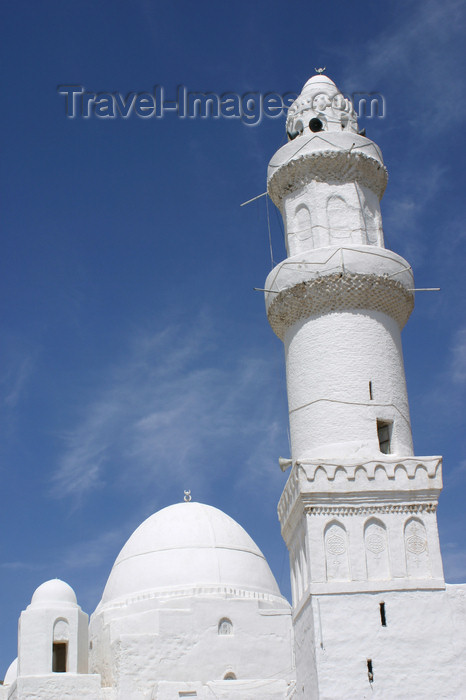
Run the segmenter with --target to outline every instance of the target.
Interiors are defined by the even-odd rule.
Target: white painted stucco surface
[[[69,585],[56,579],[41,584],[19,621],[18,663],[13,662],[0,689],[0,700],[177,700],[191,698],[234,700],[360,700],[364,698],[432,700],[466,698],[466,585],[445,586],[435,513],[442,484],[441,457],[413,455],[400,332],[412,309],[414,281],[409,263],[385,248],[379,202],[388,178],[378,146],[359,134],[353,107],[329,78],[318,74],[309,80],[290,110],[286,126],[292,140],[271,158],[268,176],[269,193],[283,213],[289,257],[269,274],[265,287],[269,322],[285,345],[291,437],[291,470],[278,507],[283,536],[289,549],[293,607],[282,597],[265,558],[249,536],[237,523],[216,508],[196,503],[177,504],[152,515],[132,534],[114,564],[101,601],[89,623]],[[67,644],[67,672],[52,672],[52,643]],[[376,421],[392,423],[389,454],[381,452]],[[323,130],[312,134],[307,120],[319,117]]]

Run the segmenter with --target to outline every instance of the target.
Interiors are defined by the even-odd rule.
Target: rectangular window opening
[[[392,422],[377,420],[377,431],[379,443],[379,447],[380,451],[384,454],[391,454],[391,444],[392,426]]]
[[[380,604],[380,612],[381,624],[384,628],[385,627],[387,626],[386,617],[385,604],[386,603],[382,602]]]
[[[368,678],[370,683],[372,683],[374,680],[373,668],[372,659],[367,659],[367,664]]]
[[[67,642],[53,642],[52,659],[52,672],[62,673],[66,672],[67,668]]]
[[[369,381],[369,396],[370,400],[373,400],[373,392],[372,381]]]

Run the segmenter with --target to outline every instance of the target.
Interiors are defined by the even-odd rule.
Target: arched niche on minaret
[[[366,523],[364,529],[364,540],[367,576],[368,580],[387,580],[391,578],[390,569],[389,555],[387,531],[385,525],[379,520],[375,518],[371,518]]]
[[[365,239],[362,244],[372,245],[382,247],[384,246],[382,223],[379,198],[374,192],[367,187],[361,186],[358,182],[356,185],[361,203],[365,230]]]
[[[360,228],[359,213],[353,211],[344,198],[339,194],[332,194],[328,197],[326,207],[327,221],[330,243],[340,242],[353,243],[353,237],[352,233],[358,223]],[[353,215],[356,213],[356,217]]]
[[[431,578],[431,570],[426,531],[424,524],[419,518],[412,517],[406,522],[404,530],[404,535],[406,559],[407,573],[408,577],[418,579],[427,578]]]
[[[311,218],[311,214],[308,206],[301,201],[296,207],[292,218],[290,222],[288,233],[288,244],[293,253],[300,250],[314,247],[312,239],[313,236]]]
[[[326,561],[326,576],[328,581],[350,581],[350,571],[348,553],[348,538],[346,528],[339,522],[334,520],[327,525],[324,532],[324,538]]]

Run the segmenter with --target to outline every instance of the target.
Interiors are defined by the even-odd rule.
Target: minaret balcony
[[[287,329],[295,323],[310,316],[352,309],[365,309],[383,312],[395,319],[401,329],[405,324],[414,306],[414,281],[411,267],[402,257],[386,249],[367,246],[335,246],[308,251],[284,260],[271,271],[265,283],[265,300],[268,319],[276,335],[283,340]]]

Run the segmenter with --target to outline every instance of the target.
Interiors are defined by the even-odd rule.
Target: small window
[[[387,626],[386,615],[385,607],[385,603],[381,601],[380,606],[380,611],[381,625],[385,627]]]
[[[379,443],[379,447],[380,451],[384,454],[391,454],[391,445],[392,423],[390,422],[377,420],[377,431]]]
[[[66,672],[67,668],[67,642],[53,642],[52,659],[52,672],[62,673]]]
[[[373,666],[372,659],[367,659],[367,669],[369,682],[372,683],[374,680]]]
[[[224,680],[236,680],[236,676],[233,672],[229,672],[224,676]]]
[[[233,633],[233,626],[231,621],[227,618],[223,618],[219,621],[218,628],[218,634],[221,635],[232,635]]]
[[[373,388],[372,381],[369,381],[369,396],[370,400],[373,400]]]

